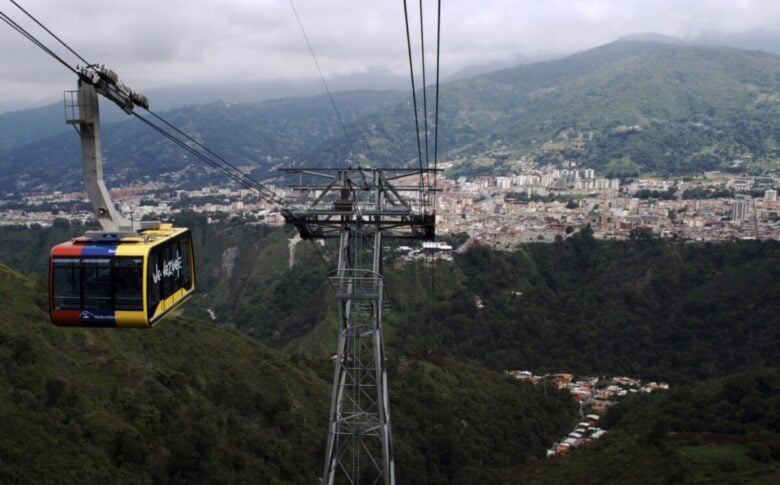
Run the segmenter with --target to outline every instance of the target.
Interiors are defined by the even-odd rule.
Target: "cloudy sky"
[[[90,0],[16,0],[88,60],[112,66],[126,84],[140,91],[176,84],[317,78],[317,73],[288,0],[138,0],[120,1]],[[689,39],[711,32],[777,31],[780,27],[780,0],[442,0],[442,68],[444,75],[469,65],[508,63],[526,56],[559,55],[607,43],[623,35],[640,32],[655,32]],[[327,79],[369,72],[408,76],[403,7],[401,0],[295,0],[295,5]],[[0,23],[0,107],[43,104],[59,99],[63,90],[74,87],[73,75],[4,24]],[[0,10],[19,22],[75,64],[77,60],[36,27],[8,0],[0,0]],[[423,0],[426,16],[426,47],[434,48],[436,0]],[[408,2],[414,18],[410,28],[418,35],[417,1]],[[433,51],[425,60],[433,61]]]

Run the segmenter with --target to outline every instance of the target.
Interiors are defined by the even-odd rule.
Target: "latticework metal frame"
[[[282,213],[288,223],[294,225],[303,239],[339,237],[338,266],[329,276],[339,307],[339,337],[335,360],[330,420],[323,479],[327,484],[342,483],[395,483],[394,463],[383,332],[384,290],[382,272],[382,239],[386,237],[431,240],[435,233],[435,217],[428,205],[432,191],[424,181],[433,170],[398,169],[291,169],[286,170],[315,181],[310,185],[299,184],[295,188],[312,196],[311,202],[295,209],[284,209]],[[420,181],[419,185],[394,183],[403,180]],[[327,184],[318,184],[323,178]]]

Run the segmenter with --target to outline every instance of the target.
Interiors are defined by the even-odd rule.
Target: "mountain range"
[[[728,167],[736,158],[776,167],[780,106],[777,94],[780,87],[780,56],[722,48],[641,42],[618,42],[562,59],[508,69],[445,85],[441,87],[440,148],[449,160],[464,161],[464,168],[476,172],[511,170],[507,162],[524,155],[551,162],[573,161],[596,169],[607,175],[628,176],[639,173],[680,174]],[[408,108],[396,107],[394,113],[373,114],[364,124],[379,127],[362,136],[353,135],[379,161],[395,156],[395,162],[413,158],[414,137],[404,137],[391,127],[398,124]]]
[[[440,85],[439,158],[455,162],[453,173],[504,173],[513,170],[512,161],[524,156],[550,163],[574,162],[610,176],[628,177],[650,173],[662,175],[687,174],[735,166],[756,171],[777,168],[780,122],[780,57],[771,54],[730,48],[629,40],[610,44],[561,59],[514,67]],[[344,133],[326,96],[237,104],[217,103],[186,107],[166,112],[167,118],[233,162],[253,170],[256,176],[268,176],[274,168],[295,165],[335,165],[349,159],[370,167],[416,163],[417,149],[411,100],[401,92],[336,92],[335,100],[346,128]],[[16,114],[0,122],[20,129],[2,138],[0,191],[22,191],[79,187],[78,140],[72,132],[37,140]],[[176,182],[175,174],[191,183],[220,180],[177,148],[134,120],[106,124],[103,130],[107,177],[117,184],[161,178]],[[28,126],[44,123],[33,112]],[[428,88],[429,102],[435,93]]]
[[[244,104],[218,102],[181,108],[164,113],[165,118],[235,164],[247,167],[262,177],[275,167],[288,165],[295,154],[309,152],[312,146],[344,135],[328,96],[322,95],[310,98],[291,98]],[[161,180],[191,188],[207,181],[223,181],[221,174],[205,171],[203,163],[133,118],[123,121],[102,125],[102,141],[106,179],[114,185],[136,181]],[[72,130],[29,143],[11,146],[0,154],[0,168],[8,171],[0,178],[0,190],[38,190],[48,187],[54,190],[78,190],[81,185],[80,138]],[[355,91],[333,94],[343,123],[354,123],[373,111],[385,109],[404,97],[400,92]],[[12,115],[5,122],[10,131],[15,127],[28,134],[27,128]],[[115,107],[104,104],[110,113],[119,111]],[[44,111],[49,117],[52,112],[50,108]]]

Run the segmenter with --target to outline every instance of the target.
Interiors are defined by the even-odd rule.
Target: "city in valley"
[[[701,241],[744,239],[780,239],[780,203],[777,199],[780,175],[772,173],[759,176],[718,172],[711,172],[695,177],[673,178],[639,178],[624,182],[616,178],[606,178],[590,168],[539,166],[521,159],[514,164],[516,172],[498,176],[446,176],[446,169],[438,178],[435,202],[438,235],[468,234],[470,241],[489,245],[499,249],[511,249],[520,242],[549,242],[566,237],[589,224],[595,237],[606,239],[654,237]],[[167,217],[182,211],[206,213],[213,221],[236,216],[267,224],[284,224],[279,208],[261,200],[251,191],[232,188],[226,185],[205,187],[196,191],[182,191],[160,182],[114,189],[111,194],[124,213],[138,219],[159,216]],[[41,194],[0,194],[0,224],[49,225],[58,217],[86,223],[93,217],[85,193],[53,193]],[[274,187],[282,195],[288,195],[283,188]]]

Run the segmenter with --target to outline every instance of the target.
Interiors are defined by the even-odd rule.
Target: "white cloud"
[[[18,0],[26,8],[89,60],[112,66],[127,84],[140,91],[166,85],[204,81],[257,80],[316,77],[317,73],[287,0],[136,0],[122,3],[100,0]],[[592,47],[634,32],[655,32],[688,38],[708,31],[735,32],[750,30],[776,30],[780,22],[780,2],[773,0],[523,0],[442,0],[442,69],[446,74],[467,65],[513,60],[518,54],[565,53]],[[383,69],[401,75],[408,71],[402,1],[330,0],[296,0],[295,4],[326,77]],[[71,88],[75,81],[66,70],[10,29],[0,23],[0,101],[56,99],[60,91]],[[436,1],[425,0],[427,61],[433,61]],[[37,28],[11,3],[0,0],[0,8],[53,47],[56,43]],[[408,0],[413,37],[418,35],[417,2]]]

